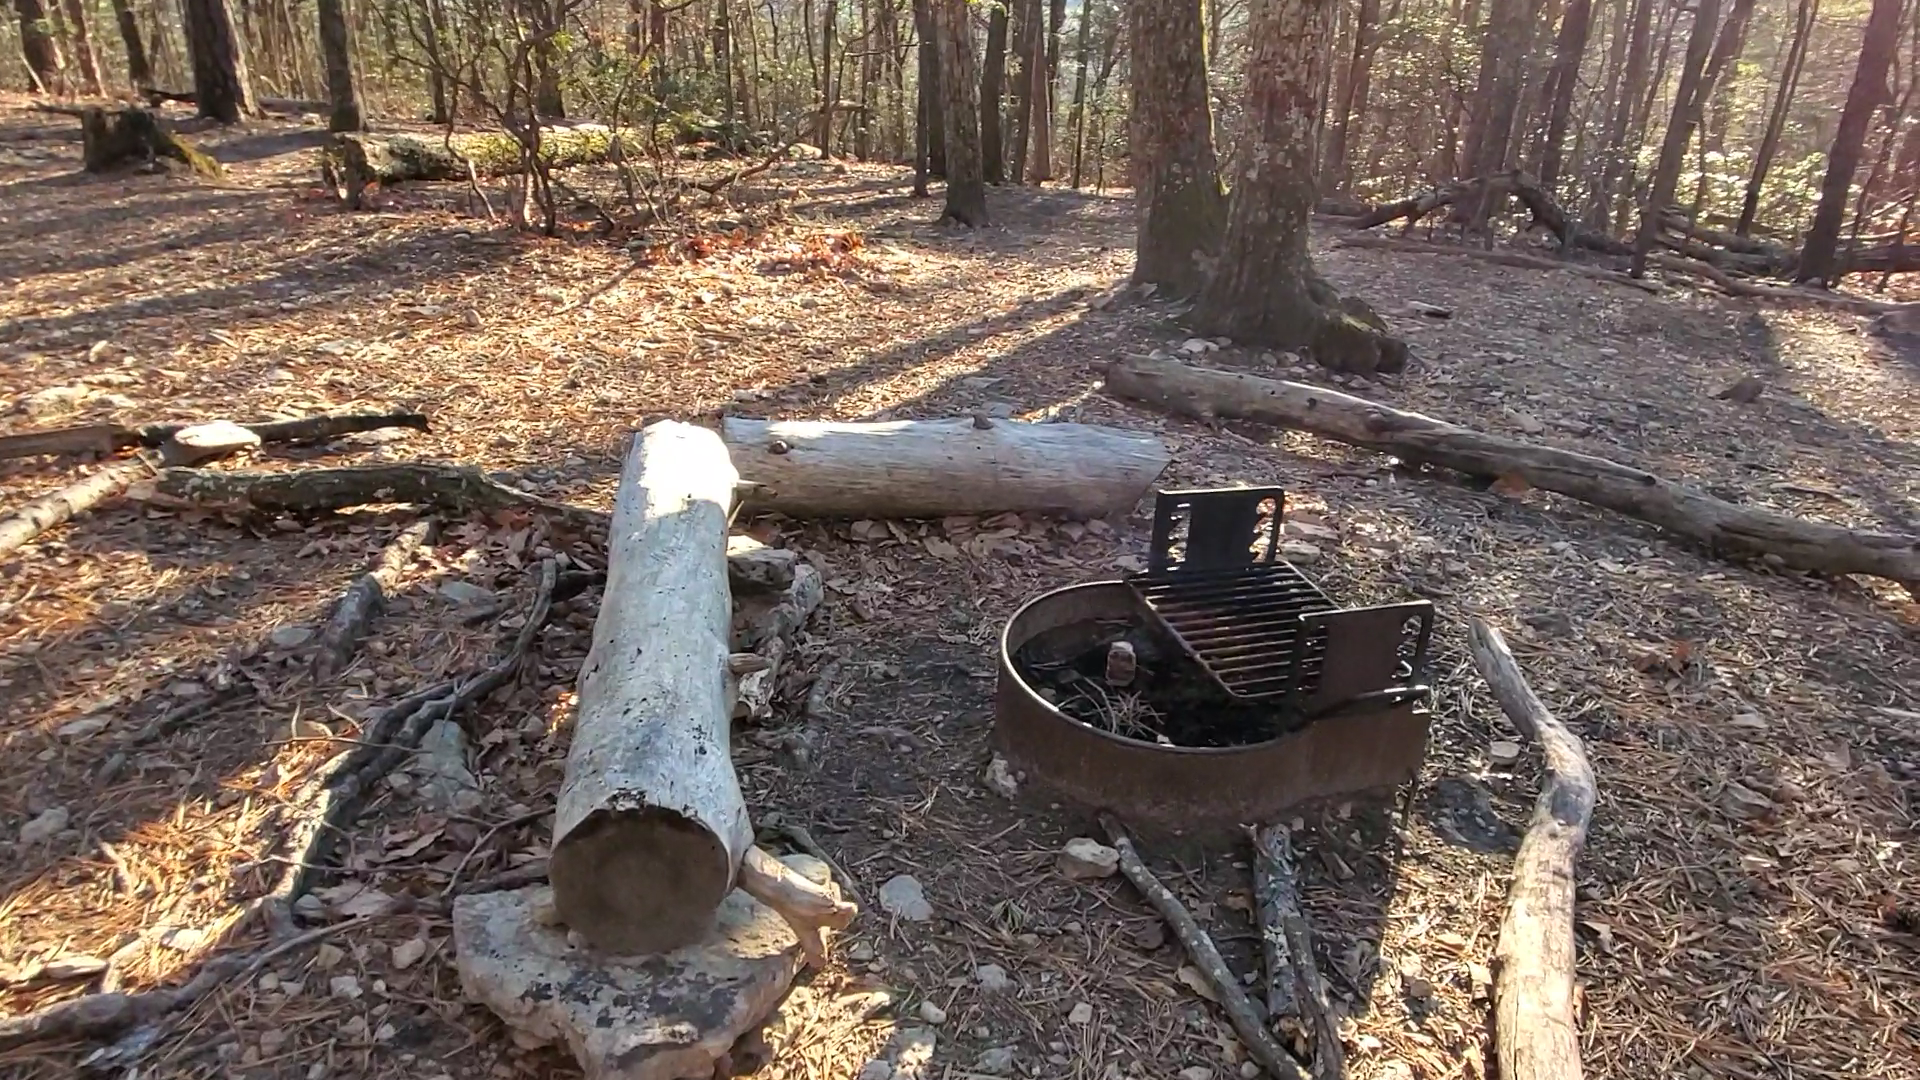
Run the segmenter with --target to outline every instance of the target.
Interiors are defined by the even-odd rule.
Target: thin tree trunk
[[[1644,276],[1647,258],[1658,237],[1661,221],[1674,197],[1687,145],[1699,120],[1706,89],[1705,70],[1717,29],[1719,0],[1697,0],[1694,25],[1690,34],[1670,119],[1647,197],[1642,205],[1631,270],[1635,278]]]
[[[1131,0],[1126,6],[1130,38],[1132,101],[1129,141],[1137,215],[1135,282],[1156,284],[1171,295],[1188,296],[1199,290],[1209,256],[1218,251],[1228,214],[1215,155],[1200,0]]]
[[[1370,89],[1371,64],[1377,48],[1380,0],[1360,0],[1353,26],[1353,45],[1338,101],[1333,110],[1321,171],[1321,188],[1331,194],[1347,191],[1349,181],[1347,164],[1351,125],[1357,120],[1364,124]]]
[[[988,34],[986,40],[981,93],[981,127],[984,161],[983,172],[986,183],[997,184],[1005,183],[1005,141],[1002,129],[1002,101],[1004,93],[1007,53],[1008,15],[1004,5],[994,3],[990,10]]]
[[[1653,0],[1634,0],[1623,77],[1620,82],[1603,150],[1605,162],[1600,182],[1594,192],[1592,218],[1596,231],[1611,233],[1612,210],[1615,193],[1627,174],[1637,147],[1629,144],[1632,117],[1643,92],[1650,62],[1651,31],[1654,7]]]
[[[1572,0],[1566,12],[1555,44],[1554,65],[1549,75],[1551,95],[1547,109],[1547,126],[1540,158],[1539,183],[1544,190],[1553,191],[1560,176],[1563,146],[1569,124],[1575,87],[1591,31],[1593,10],[1592,0]]]
[[[832,157],[831,141],[832,125],[837,96],[835,51],[837,46],[837,24],[838,0],[825,0],[821,21],[821,108],[816,118],[815,139],[824,157]]]
[[[331,110],[328,130],[334,132],[364,131],[365,125],[355,86],[351,52],[351,45],[344,0],[316,0],[319,36],[326,70]]]
[[[182,10],[193,71],[198,114],[229,124],[255,112],[248,71],[228,0],[183,0]]]
[[[947,191],[943,219],[974,227],[986,226],[988,222],[979,135],[978,80],[967,0],[932,0],[933,15],[938,23],[940,83],[946,140]]]
[[[1842,271],[1836,260],[1837,244],[1849,191],[1875,111],[1888,98],[1887,75],[1897,51],[1903,7],[1902,0],[1873,0],[1854,79],[1833,140],[1819,204],[1803,246],[1794,277],[1795,281],[1834,284]]]
[[[1073,103],[1073,123],[1074,139],[1072,159],[1071,186],[1077,191],[1082,185],[1087,97],[1087,80],[1090,44],[1090,4],[1083,0],[1079,13],[1077,53],[1077,67]]]
[[[136,88],[154,85],[154,74],[143,44],[139,25],[129,0],[112,0],[117,24],[125,47],[129,83]]]
[[[924,142],[925,174],[935,177],[943,177],[947,174],[946,153],[946,127],[943,103],[939,22],[932,7],[939,0],[913,0],[917,32],[920,39],[918,79],[920,87],[920,117],[918,127]],[[925,195],[923,183],[918,194]]]
[[[1044,0],[1033,0],[1032,7],[1034,26],[1029,35],[1030,49],[1027,66],[1029,80],[1028,101],[1028,122],[1030,133],[1030,163],[1026,179],[1036,186],[1052,178],[1051,95],[1050,66],[1047,47],[1049,35],[1046,31]]]
[[[1526,58],[1531,46],[1532,23],[1525,0],[1496,0],[1491,10],[1487,50],[1482,64],[1492,68],[1491,77],[1482,79],[1486,92],[1479,107],[1483,111],[1477,155],[1470,159],[1473,176],[1490,178],[1506,170],[1512,155],[1513,132],[1523,90],[1522,85]],[[1474,230],[1484,229],[1490,212],[1496,207],[1494,194],[1500,185],[1490,182],[1482,186],[1470,214],[1469,227]]]
[[[1027,66],[1030,61],[1036,16],[1041,0],[1005,0],[1009,3],[1019,3],[1012,26],[1011,52],[1020,63],[1020,73],[1012,79],[1013,117],[1012,144],[1008,158],[1008,174],[1016,184],[1024,181],[1031,123],[1032,81]]]
[[[98,62],[93,44],[84,0],[65,0],[65,14],[70,33],[74,61],[81,81],[81,88],[87,95],[98,96],[104,91]]]
[[[19,19],[21,34],[21,51],[26,62],[29,76],[37,93],[58,94],[65,92],[64,66],[57,38],[53,34],[49,14],[42,0],[14,0],[14,7]]]
[[[1777,82],[1777,88],[1760,145],[1755,153],[1753,166],[1746,187],[1736,233],[1742,236],[1749,234],[1756,218],[1761,194],[1784,131],[1786,121],[1804,64],[1810,33],[1818,13],[1818,0],[1799,0],[1795,21],[1794,34]]]

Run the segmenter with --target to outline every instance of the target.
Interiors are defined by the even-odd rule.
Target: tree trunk
[[[1854,77],[1830,150],[1819,204],[1804,243],[1794,281],[1832,284],[1838,274],[1836,250],[1848,196],[1873,116],[1888,95],[1887,76],[1899,41],[1902,0],[1874,0]]]
[[[1753,166],[1746,187],[1736,232],[1744,236],[1750,232],[1757,216],[1759,202],[1766,177],[1778,148],[1804,63],[1811,30],[1817,16],[1818,0],[1799,0],[1792,40],[1779,74],[1777,88],[1760,145],[1755,153]]]
[[[43,0],[14,0],[14,6],[19,19],[21,32],[21,50],[36,91],[47,94],[62,94],[65,90],[63,63],[57,39],[52,32],[52,25]]]
[[[987,184],[1005,183],[1005,141],[1002,131],[1002,101],[1004,94],[1007,51],[1008,17],[1005,5],[995,4],[991,7],[983,70],[981,94],[981,125],[983,152],[983,175]]]
[[[103,85],[99,65],[94,48],[84,0],[65,0],[65,13],[71,37],[72,52],[84,93],[97,97],[103,93]]]
[[[1090,35],[1091,23],[1089,6],[1083,3],[1079,11],[1077,58],[1072,117],[1073,134],[1071,185],[1077,191],[1082,185],[1085,140],[1088,65],[1090,53]]]
[[[729,416],[723,423],[723,435],[744,480],[759,486],[747,496],[748,507],[799,517],[927,518],[1012,511],[1051,513],[1080,518],[1100,517],[1132,508],[1169,463],[1166,447],[1154,436],[1093,425],[990,420],[985,428],[970,419],[873,423],[773,422]]]
[[[344,0],[316,0],[319,36],[326,72],[330,106],[329,130],[337,133],[365,130],[365,124],[355,86],[351,52],[351,41]]]
[[[832,157],[831,139],[837,92],[835,78],[836,68],[837,0],[825,0],[821,21],[822,45],[821,74],[821,107],[815,122],[815,140],[825,157]]]
[[[1592,0],[1572,0],[1565,14],[1555,45],[1554,64],[1549,77],[1552,91],[1548,105],[1547,126],[1540,158],[1539,183],[1546,190],[1553,191],[1561,173],[1563,146],[1567,132],[1575,89],[1591,30],[1593,10]]]
[[[1013,102],[1011,142],[1009,153],[1009,175],[1015,183],[1024,181],[1031,128],[1032,84],[1029,68],[1036,14],[1041,0],[1004,0],[1008,4],[1019,3],[1012,26],[1011,52],[1020,61],[1019,73],[1013,78],[1012,95]]]
[[[1674,197],[1686,149],[1699,120],[1706,90],[1705,68],[1718,25],[1719,0],[1696,0],[1695,14],[1669,121],[1647,196],[1642,206],[1631,271],[1635,277],[1644,276],[1647,258],[1659,235],[1661,221]]]
[[[944,177],[946,173],[946,125],[941,90],[942,80],[938,24],[933,8],[935,0],[912,0],[916,31],[919,38],[918,58],[919,114],[917,128],[924,143],[925,173],[935,177]],[[924,195],[924,182],[917,190]]]
[[[1036,186],[1052,178],[1052,120],[1051,67],[1047,48],[1050,35],[1046,32],[1044,0],[1033,0],[1032,9],[1034,24],[1029,34],[1030,49],[1027,61],[1028,93],[1029,166],[1026,179]]]
[[[1512,137],[1520,107],[1527,56],[1531,48],[1532,24],[1526,0],[1496,0],[1490,11],[1487,49],[1482,62],[1492,68],[1491,76],[1482,78],[1484,92],[1476,111],[1480,116],[1478,146],[1470,146],[1470,167],[1475,177],[1491,177],[1507,170],[1512,153]],[[1484,184],[1468,215],[1469,228],[1482,230],[1499,200],[1494,193],[1504,190],[1498,184]]]
[[[1135,191],[1137,228],[1134,282],[1156,284],[1169,295],[1187,297],[1199,291],[1210,258],[1218,252],[1227,221],[1227,205],[1216,163],[1200,0],[1132,0],[1127,5],[1132,99],[1129,145]]]
[[[967,0],[930,0],[938,32],[940,83],[945,136],[947,190],[943,218],[976,228],[989,224],[979,138],[978,84]]]
[[[1633,0],[1634,4],[1628,33],[1623,77],[1619,83],[1602,151],[1604,161],[1599,182],[1592,193],[1589,219],[1596,232],[1610,235],[1614,194],[1628,171],[1635,149],[1627,144],[1635,108],[1642,94],[1650,61],[1651,32],[1654,9],[1653,0]]]
[[[182,0],[182,14],[192,65],[198,114],[230,125],[255,112],[247,68],[228,0]]]
[[[1224,240],[1217,268],[1201,288],[1190,320],[1203,334],[1227,336],[1241,345],[1310,350],[1316,362],[1328,368],[1366,373],[1399,370],[1405,364],[1406,346],[1386,334],[1384,324],[1361,302],[1341,299],[1314,269],[1307,246],[1309,221],[1314,207],[1315,126],[1320,104],[1314,98],[1327,57],[1332,5],[1311,0],[1251,0],[1243,146],[1237,158]]]
[[[112,0],[119,31],[125,48],[129,83],[136,88],[154,85],[154,73],[143,44],[139,24],[129,0]]]
[[[1419,414],[1405,412],[1322,387],[1192,367],[1171,361],[1128,359],[1109,366],[1105,386],[1115,394],[1189,416],[1236,417],[1309,432],[1418,463],[1430,464],[1481,477],[1511,477],[1526,484],[1631,516],[1700,543],[1713,552],[1758,557],[1775,555],[1785,566],[1831,574],[1867,573],[1906,585],[1920,584],[1920,538],[1856,530],[1720,500],[1706,493],[1617,462],[1475,431]]]
[[[665,952],[704,936],[754,838],[730,751],[731,708],[728,666],[731,608],[726,572],[726,534],[736,475],[717,434],[689,425],[662,420],[637,435],[622,474],[611,530],[607,587],[578,689],[578,711],[556,811],[549,872],[557,915],[596,946],[618,953]]]
[[[1338,102],[1334,109],[1322,165],[1320,189],[1334,195],[1348,189],[1347,157],[1349,153],[1350,127],[1357,121],[1364,125],[1370,89],[1371,65],[1377,46],[1380,0],[1360,0],[1353,28],[1353,46]]]

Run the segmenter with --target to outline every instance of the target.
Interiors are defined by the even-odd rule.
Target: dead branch
[[[793,144],[790,140],[776,148],[757,164],[737,169],[723,176],[710,181],[692,183],[691,186],[710,196],[715,195],[727,187],[768,170],[785,159],[789,153]]]
[[[1623,272],[1516,252],[1495,251],[1463,246],[1439,244],[1383,237],[1353,235],[1340,237],[1334,241],[1333,247],[1382,249],[1415,254],[1450,255],[1502,265],[1533,269],[1562,271],[1636,289],[1657,295],[1664,291],[1658,283],[1633,278]]]
[[[737,887],[781,916],[795,933],[810,964],[822,968],[827,960],[824,929],[843,930],[857,916],[858,909],[795,871],[763,849],[753,845],[745,852],[738,872]]]
[[[1268,1021],[1286,1020],[1295,1034],[1311,1044],[1315,1075],[1321,1080],[1338,1080],[1344,1068],[1344,1051],[1325,985],[1316,965],[1311,932],[1300,903],[1290,829],[1280,824],[1247,831],[1254,850],[1254,885],[1267,981]]]
[[[179,424],[151,424],[132,427],[114,424],[93,424],[0,437],[0,460],[40,455],[90,453],[107,454],[138,446],[157,450],[180,432],[199,425]],[[260,421],[239,424],[267,443],[298,443],[318,441],[365,431],[397,427],[428,431],[428,419],[422,414],[402,411],[381,413],[334,413],[289,420]]]
[[[0,520],[0,557],[11,554],[45,531],[61,524],[124,491],[137,481],[151,474],[151,467],[142,459],[114,463],[57,491],[27,503]]]
[[[316,679],[324,681],[331,678],[345,667],[370,629],[373,619],[382,612],[398,577],[422,546],[431,542],[434,522],[427,520],[415,523],[394,537],[383,549],[378,565],[355,580],[341,596],[322,631],[320,644],[312,662]]]
[[[1542,747],[1546,772],[1532,818],[1515,859],[1508,900],[1495,953],[1494,1022],[1496,1051],[1503,1080],[1577,1080],[1583,1074],[1575,1009],[1575,867],[1584,844],[1595,799],[1595,780],[1581,740],[1554,716],[1533,692],[1499,631],[1476,617],[1470,624],[1470,648],[1477,667],[1516,730]]]
[[[1711,552],[1771,557],[1787,567],[1830,574],[1869,574],[1912,587],[1920,581],[1920,537],[1856,530],[1720,500],[1704,492],[1604,458],[1492,435],[1320,387],[1149,359],[1124,359],[1109,366],[1105,384],[1111,393],[1178,414],[1203,418],[1236,417],[1300,430],[1394,455],[1410,462],[1432,464],[1482,477],[1505,477],[1637,518],[1705,545]]]
[[[1730,296],[1829,307],[1861,314],[1881,314],[1900,309],[1901,303],[1793,286],[1776,286],[1738,279],[1710,262],[1665,255],[1651,255],[1648,262],[1666,271],[1704,278],[1712,282]]]
[[[787,840],[802,852],[819,860],[829,868],[832,873],[836,883],[847,900],[857,906],[862,903],[860,890],[851,874],[817,841],[805,826],[783,822],[776,825],[763,826],[759,833],[760,838],[778,837]]]
[[[166,469],[156,478],[154,489],[160,495],[210,507],[281,512],[317,512],[380,503],[409,503],[431,505],[452,516],[519,511],[553,518],[579,531],[604,531],[609,518],[600,512],[531,495],[493,480],[474,467],[415,463],[390,465],[352,466],[280,472],[207,472],[188,469]]]
[[[1247,1047],[1249,1056],[1277,1080],[1308,1080],[1308,1075],[1267,1029],[1259,1012],[1241,988],[1240,979],[1229,969],[1214,943],[1176,896],[1145,867],[1124,829],[1113,818],[1102,815],[1102,823],[1112,844],[1119,851],[1121,872],[1168,924],[1192,961],[1208,981],[1239,1039]]]

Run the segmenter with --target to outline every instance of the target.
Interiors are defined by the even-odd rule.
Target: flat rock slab
[[[513,1029],[518,1043],[567,1045],[590,1080],[705,1080],[713,1075],[714,1063],[743,1036],[768,1019],[789,990],[804,961],[798,939],[776,913],[737,890],[726,896],[707,940],[666,954],[614,957],[569,944],[566,928],[554,920],[551,887],[535,886],[513,891],[459,897],[454,904],[453,926],[458,970],[466,997],[488,1007]],[[798,854],[782,861],[831,891],[831,875],[825,864]]]

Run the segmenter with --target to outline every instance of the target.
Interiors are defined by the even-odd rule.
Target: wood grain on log
[[[1420,462],[1487,477],[1514,476],[1530,485],[1628,515],[1701,543],[1713,552],[1776,557],[1786,566],[1825,573],[1874,575],[1910,586],[1920,583],[1920,538],[1856,530],[1720,500],[1698,490],[1607,459],[1487,434],[1320,387],[1157,360],[1129,359],[1110,364],[1105,381],[1111,393],[1188,416],[1240,418],[1302,430]]]
[[[126,490],[135,482],[151,474],[151,467],[142,459],[113,463],[64,488],[26,503],[0,519],[0,556],[13,553],[46,530],[57,526]]]
[[[1502,1080],[1578,1080],[1583,1074],[1575,1002],[1575,866],[1583,848],[1596,795],[1595,780],[1581,740],[1553,716],[1531,689],[1499,631],[1477,618],[1470,625],[1470,645],[1475,664],[1516,730],[1542,748],[1546,769],[1534,813],[1515,859],[1508,900],[1494,957],[1495,1044]]]
[[[598,947],[621,953],[666,951],[690,943],[706,932],[753,836],[730,754],[731,706],[728,683],[730,603],[725,556],[727,523],[737,477],[721,439],[711,430],[671,421],[650,424],[635,439],[623,469],[610,532],[607,584],[581,680],[573,740],[558,798],[550,873],[560,917]]]
[[[739,888],[781,916],[795,932],[811,965],[818,967],[826,963],[826,951],[823,929],[842,930],[857,916],[858,908],[804,877],[761,848],[753,845],[743,855],[738,875]]]
[[[723,422],[723,434],[743,477],[761,486],[747,497],[747,507],[799,517],[872,517],[923,518],[1016,511],[1089,518],[1132,509],[1171,459],[1165,446],[1153,436],[1093,425],[1024,423],[999,419],[983,430],[968,419],[866,423],[783,422],[731,417]]]

